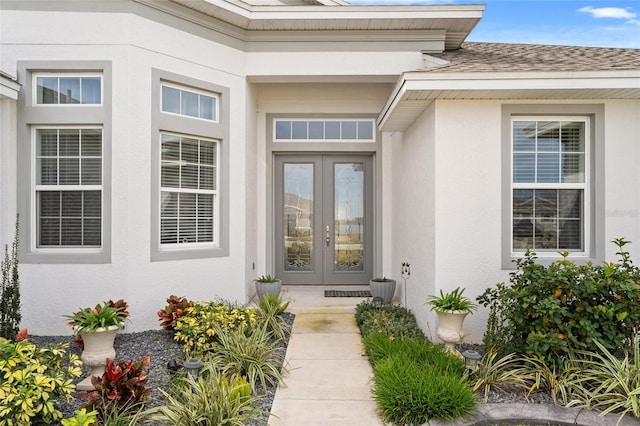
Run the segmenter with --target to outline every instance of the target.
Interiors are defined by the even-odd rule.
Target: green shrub
[[[97,420],[98,411],[87,412],[85,408],[75,411],[75,416],[71,418],[63,419],[61,422],[62,426],[92,426]]]
[[[224,331],[219,330],[216,332],[219,342],[209,359],[216,365],[220,367],[222,374],[226,377],[246,376],[253,391],[266,390],[267,384],[278,385],[282,379],[280,368],[280,360],[282,356],[282,349],[273,345],[270,333],[266,329],[258,327],[248,332],[242,328]]]
[[[472,414],[476,405],[475,395],[463,375],[449,374],[444,373],[424,363],[416,362],[406,355],[398,353],[385,358],[374,366],[374,384],[373,393],[384,419],[395,424],[423,424],[432,419],[452,420],[462,416]]]
[[[619,238],[613,241],[618,247],[619,263],[611,263],[578,265],[567,259],[568,253],[562,253],[564,258],[545,266],[537,263],[535,254],[527,251],[523,258],[516,260],[517,270],[510,274],[509,286],[502,283],[485,291],[477,300],[484,306],[493,306],[499,311],[496,316],[505,321],[505,343],[500,352],[526,354],[553,362],[572,350],[587,350],[594,347],[597,340],[611,353],[622,355],[631,335],[633,327],[640,323],[640,310],[636,307],[640,296],[640,270],[632,264],[628,253],[622,248],[629,242]]]
[[[364,301],[356,306],[355,318],[363,337],[373,333],[380,334],[398,339],[402,338],[413,339],[424,339],[424,334],[418,326],[414,315],[405,308],[399,305],[381,305],[368,301]]]
[[[80,366],[81,362],[76,355],[66,353],[67,344],[58,344],[40,348],[27,340],[15,342],[0,339],[0,426],[22,425],[35,423],[39,421],[49,423],[62,419],[62,414],[56,404],[58,398],[63,397],[69,400],[76,388],[71,379],[79,377],[82,373]]]
[[[218,341],[218,332],[241,328],[248,331],[255,325],[255,310],[239,307],[232,304],[219,302],[199,302],[189,309],[187,313],[180,317],[176,323],[174,339],[184,345],[184,351],[194,356],[202,356],[207,352],[214,349]]]
[[[385,359],[396,355],[400,355],[404,358],[416,363],[425,365],[425,368],[435,369],[444,374],[449,374],[457,376],[462,376],[465,372],[464,362],[460,359],[451,355],[446,349],[439,345],[434,345],[423,339],[390,339],[384,335],[376,334],[371,334],[363,338],[364,349],[367,356],[374,366]]]
[[[16,220],[15,236],[11,248],[11,255],[9,255],[9,250],[8,245],[5,245],[5,255],[0,267],[2,278],[0,285],[0,338],[5,338],[9,340],[15,340],[18,332],[21,319],[20,302],[19,276],[18,267],[19,263],[18,259],[19,231],[19,216]]]
[[[281,314],[287,309],[289,302],[283,302],[281,299],[269,294],[265,294],[259,303],[256,312],[255,318],[257,326],[267,329],[275,339],[282,340],[289,334],[291,330],[289,325],[285,321]]]
[[[172,382],[174,386],[168,391],[161,390],[166,399],[166,404],[149,410],[144,413],[156,424],[162,424],[188,426],[215,425],[240,426],[248,424],[250,420],[264,413],[257,405],[257,399],[250,396],[249,386],[245,378],[238,376],[230,381],[219,373],[217,366],[207,363],[203,368],[197,378],[186,376],[180,376]]]
[[[573,399],[569,405],[601,410],[603,414],[614,412],[619,413],[621,418],[628,414],[632,414],[635,418],[640,418],[640,344],[638,336],[634,335],[632,341],[632,355],[627,354],[621,359],[610,353],[599,341],[594,342],[599,351],[582,351],[577,354],[581,357],[576,361],[580,367],[578,376],[574,383],[574,390]]]

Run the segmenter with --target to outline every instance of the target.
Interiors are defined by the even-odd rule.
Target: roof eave
[[[622,71],[547,72],[481,73],[439,73],[409,72],[402,75],[378,118],[378,126],[382,131],[389,132],[405,131],[434,100],[505,100],[510,99],[531,100],[596,99],[640,99],[640,70]]]
[[[481,19],[485,5],[437,5],[415,6],[354,6],[350,5],[318,6],[251,6],[240,1],[228,0],[173,0],[166,2],[159,2],[155,0],[135,0],[177,16],[183,16],[186,8],[203,16],[214,18],[238,29],[237,38],[257,38],[261,32],[278,31],[295,33],[297,31],[375,31],[381,34],[397,31],[409,31],[442,30],[446,31],[445,48],[449,50],[457,49]]]

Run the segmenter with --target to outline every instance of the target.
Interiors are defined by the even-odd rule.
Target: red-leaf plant
[[[172,295],[166,300],[168,304],[163,310],[158,310],[157,315],[159,316],[160,326],[170,331],[174,330],[179,318],[187,312],[188,308],[193,308],[194,302],[186,299],[186,297],[179,297],[175,295]]]
[[[90,401],[83,407],[89,410],[96,410],[101,414],[108,412],[117,407],[118,411],[123,411],[128,409],[134,412],[143,405],[152,389],[145,387],[148,377],[144,370],[150,364],[150,357],[146,356],[139,361],[134,363],[133,360],[115,362],[108,357],[105,372],[101,377],[92,377],[92,383],[96,390],[89,393]]]

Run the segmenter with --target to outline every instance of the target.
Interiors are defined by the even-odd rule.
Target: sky
[[[640,0],[347,0],[353,5],[404,5],[435,4],[486,4],[482,19],[466,40],[468,41],[588,46],[603,47],[640,48]]]

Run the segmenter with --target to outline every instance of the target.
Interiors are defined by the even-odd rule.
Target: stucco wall
[[[104,236],[112,241],[111,264],[20,264],[23,324],[36,334],[68,334],[71,330],[64,325],[63,315],[107,299],[125,298],[130,305],[131,320],[126,327],[130,332],[158,327],[156,314],[170,294],[184,295],[195,300],[211,300],[217,297],[245,303],[245,223],[246,103],[246,84],[243,75],[243,57],[241,52],[134,14],[120,13],[24,12],[3,10],[3,31],[2,69],[15,74],[18,60],[67,61],[90,60],[111,61],[113,74],[112,121],[112,234]],[[159,139],[151,130],[151,117],[152,67],[230,88],[231,139],[223,142],[230,153],[230,164],[222,164],[229,170],[229,256],[217,258],[150,262],[150,249],[151,187],[151,145]],[[3,229],[7,228],[5,207],[12,194],[2,191]],[[15,167],[15,163],[3,163],[3,167]],[[48,31],[35,31],[38,27]]]
[[[408,283],[409,294],[408,305],[414,312],[426,333],[435,338],[438,317],[424,305],[427,296],[458,287],[466,287],[466,295],[473,300],[487,288],[508,279],[509,269],[502,269],[501,222],[502,218],[501,191],[502,186],[501,169],[508,166],[501,163],[501,101],[435,101],[403,135],[394,137],[393,165],[394,169],[393,214],[393,268],[399,268],[402,261],[411,262],[412,276]],[[615,247],[607,242],[621,235],[634,243],[628,246],[636,263],[640,262],[640,192],[635,164],[640,160],[640,101],[606,101],[604,139],[595,143],[604,145],[604,178],[605,202],[604,217],[593,219],[605,227],[601,240],[596,244],[605,245],[607,261],[615,258]],[[465,321],[465,341],[478,342],[482,340],[488,312],[481,308]]]

